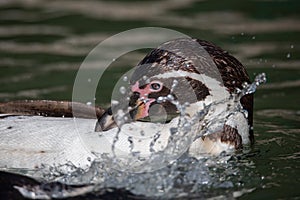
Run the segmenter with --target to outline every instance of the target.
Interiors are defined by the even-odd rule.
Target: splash
[[[238,97],[240,98],[245,95],[254,93],[259,85],[266,83],[267,80],[266,75],[265,73],[260,73],[262,74],[259,74],[255,77],[254,82],[250,84],[246,83],[243,84],[243,88],[242,90],[238,89],[237,90]]]
[[[204,109],[198,112],[192,117],[186,115],[186,110],[190,105],[186,103],[182,105],[174,99],[171,94],[159,98],[158,101],[170,101],[179,109],[180,115],[177,126],[172,129],[168,142],[163,151],[156,151],[154,147],[158,140],[161,136],[159,132],[155,133],[149,147],[151,154],[147,159],[143,159],[139,153],[133,151],[135,144],[132,137],[128,137],[128,142],[131,154],[127,161],[134,162],[138,158],[139,164],[135,166],[135,171],[129,170],[119,170],[125,166],[121,164],[116,154],[112,157],[106,154],[97,155],[97,159],[91,162],[91,166],[84,170],[76,167],[71,163],[59,166],[45,166],[34,174],[49,182],[56,181],[68,185],[85,185],[84,189],[76,192],[72,188],[68,189],[46,191],[42,186],[32,189],[25,186],[17,189],[25,196],[29,198],[41,198],[40,194],[45,195],[49,198],[60,198],[93,192],[102,191],[106,188],[122,188],[136,195],[147,196],[153,198],[188,198],[195,197],[203,199],[212,197],[217,198],[234,198],[253,190],[258,176],[253,170],[255,167],[251,161],[246,158],[250,155],[244,152],[240,154],[229,154],[223,153],[218,156],[204,156],[196,158],[189,155],[187,147],[196,139],[213,133],[217,129],[221,127],[234,113],[239,112],[247,114],[238,101],[245,95],[254,93],[258,86],[266,82],[266,75],[263,73],[256,76],[254,82],[250,84],[243,84],[243,89],[237,89],[235,94],[228,98],[208,105],[203,105]],[[204,120],[210,115],[213,115],[220,105],[227,105],[225,110],[218,112],[218,118],[208,121]],[[119,138],[120,131],[119,130],[114,139],[113,150]],[[247,181],[251,179],[252,185],[247,185]],[[119,113],[120,119],[125,113]],[[176,81],[171,88],[176,87]]]

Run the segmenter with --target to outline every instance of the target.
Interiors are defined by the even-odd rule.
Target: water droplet
[[[173,80],[173,83],[171,87],[171,91],[170,92],[172,93],[177,85],[178,85],[178,81],[177,80]]]
[[[289,53],[285,56],[288,58],[292,57],[291,56],[291,54]]]
[[[277,66],[274,64],[272,64],[272,68],[275,68]]]
[[[174,96],[170,94],[169,95],[168,93],[167,98],[169,101],[173,101],[174,100]]]
[[[258,74],[255,78],[254,82],[250,84],[246,83],[247,82],[243,83],[243,87],[242,91],[240,91],[238,92],[244,95],[246,94],[250,94],[254,93],[259,85],[266,82],[267,81],[266,74],[264,73],[260,73],[262,74]]]
[[[128,136],[128,139],[127,139],[129,143],[130,152],[132,152],[134,145],[132,136]]]
[[[91,106],[92,104],[92,102],[87,102],[86,105]]]
[[[165,101],[167,99],[165,97],[161,96],[157,98],[157,103],[161,103]]]
[[[114,62],[117,60],[114,58],[111,60]]]
[[[244,32],[242,32],[241,35],[242,37],[244,34]]]
[[[123,79],[124,82],[127,82],[128,81],[128,77],[126,76],[124,76]]]
[[[123,86],[121,86],[119,90],[121,94],[125,94],[126,92],[126,88]]]
[[[119,103],[119,101],[115,100],[111,100],[111,104],[114,105],[118,105]]]
[[[252,36],[252,40],[255,40],[257,38],[254,36]]]
[[[88,80],[89,84],[91,82],[91,78],[89,78]]]
[[[294,45],[291,45],[290,48],[293,49],[294,47]]]

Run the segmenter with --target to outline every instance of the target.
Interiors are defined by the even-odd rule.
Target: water
[[[149,180],[149,193],[160,195],[166,189],[173,198],[175,188],[183,189],[180,195],[204,198],[213,197],[236,197],[241,195],[240,199],[285,198],[299,198],[300,194],[298,190],[300,181],[299,172],[300,131],[299,80],[300,75],[299,48],[299,2],[291,0],[287,1],[246,1],[241,4],[237,1],[209,1],[199,2],[193,1],[177,2],[145,1],[141,2],[125,1],[90,1],[86,3],[65,1],[56,2],[24,1],[5,1],[0,3],[0,101],[20,99],[40,99],[71,100],[73,83],[77,70],[87,53],[102,40],[111,35],[132,28],[143,26],[162,26],[176,29],[194,37],[212,41],[229,51],[245,65],[252,81],[257,73],[265,72],[268,77],[268,83],[260,87],[255,94],[254,131],[256,141],[253,147],[237,154],[222,162],[218,162],[221,158],[211,159],[207,158],[200,161],[182,159],[172,166],[182,169],[180,175],[167,173],[169,169],[162,169],[156,178],[147,173],[141,177],[149,176],[148,179],[133,179],[130,175],[120,174],[121,179],[108,180],[106,187],[112,186],[116,183],[126,185],[130,179],[137,185]],[[110,100],[110,92],[113,88],[113,80],[117,81],[120,76],[144,56],[144,52],[138,51],[116,60],[101,81],[96,98],[97,104],[107,106]],[[177,185],[190,182],[195,189],[175,187],[169,181],[178,175]],[[143,193],[143,188],[134,188],[134,193]],[[197,191],[191,194],[186,192],[191,190]],[[84,192],[91,191],[88,187]],[[105,187],[100,183],[99,188]],[[190,164],[185,166],[184,161]],[[90,171],[91,177],[94,171]]]
[[[210,113],[214,109],[220,104],[231,104],[225,110],[220,113],[213,123],[207,123],[201,128],[197,128],[196,138],[213,133],[215,128],[223,125],[231,114],[243,111],[238,102],[243,95],[255,92],[257,86],[266,81],[265,74],[258,74],[253,83],[249,85],[245,85],[243,89],[238,91],[233,97],[210,104],[190,118],[185,115],[185,108],[188,104],[180,105],[170,94],[160,98],[174,103],[181,112],[180,119],[177,125],[177,131],[170,136],[169,143],[163,151],[156,152],[153,148],[160,136],[154,138],[150,145],[151,155],[141,160],[139,154],[135,153],[130,150],[131,155],[125,162],[114,154],[113,157],[101,154],[96,160],[92,162],[91,167],[85,170],[76,167],[70,163],[66,165],[56,166],[46,166],[37,170],[30,176],[39,177],[49,182],[58,181],[70,185],[85,185],[80,192],[96,192],[108,188],[124,188],[136,195],[140,195],[152,198],[190,198],[224,197],[228,198],[233,197],[239,197],[245,193],[253,191],[256,187],[244,183],[242,180],[246,178],[255,181],[261,177],[253,171],[253,164],[245,157],[251,155],[246,147],[243,153],[234,155],[224,153],[219,156],[195,158],[183,153],[193,140],[195,136],[193,127],[198,127]],[[30,198],[61,197],[68,197],[73,196],[75,189],[63,189],[49,190],[44,184],[34,188],[18,187],[18,190],[25,196]],[[130,148],[134,148],[135,143],[131,136],[127,136],[130,143]],[[241,173],[241,169],[251,171],[250,175]],[[114,141],[117,142],[121,133],[118,132]],[[214,189],[213,197],[211,193],[205,193]],[[224,189],[229,192],[224,196]],[[138,165],[132,164],[139,160]],[[111,145],[114,148],[115,143]],[[177,84],[173,84],[175,88]]]

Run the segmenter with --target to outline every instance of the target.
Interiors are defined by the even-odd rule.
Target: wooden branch
[[[0,103],[0,114],[24,115],[37,115],[53,117],[70,117],[91,118],[95,118],[96,115],[98,119],[104,113],[104,109],[100,107],[96,106],[90,106],[82,103],[76,102],[62,101],[40,100],[21,100],[19,101],[15,101]],[[74,106],[76,112],[74,112],[76,116],[75,117],[73,113],[72,106]]]

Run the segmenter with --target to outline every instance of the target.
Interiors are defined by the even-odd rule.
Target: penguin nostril
[[[133,92],[133,93],[130,98],[129,105],[129,106],[134,107],[136,103],[136,102],[140,97],[140,93],[136,92]]]
[[[140,93],[136,92],[134,92],[132,96],[131,95],[131,99],[134,101],[137,101],[140,97]]]

